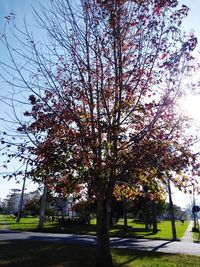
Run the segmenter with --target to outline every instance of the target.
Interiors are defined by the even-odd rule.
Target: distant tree
[[[34,216],[38,216],[39,215],[40,205],[40,199],[38,198],[34,198],[26,204],[24,208],[24,210]]]
[[[111,203],[111,207],[110,222],[110,226],[111,226],[117,223],[119,219],[123,217],[124,211],[124,204],[122,199],[118,200],[120,199],[116,200],[116,199],[114,196]]]
[[[187,218],[187,213],[180,207],[176,205],[173,205],[174,215],[176,220],[179,220],[183,218],[185,221]],[[166,212],[166,213],[169,219],[170,215],[170,210],[169,203],[167,203]]]
[[[91,219],[91,203],[88,201],[80,201],[76,203],[75,203],[73,207],[73,211],[74,210],[77,217],[79,217],[80,221],[83,223],[89,224]]]
[[[152,225],[153,221],[152,201],[150,198],[146,197],[139,197],[133,202],[132,207],[132,213],[134,217],[138,217],[139,219],[145,223],[145,226],[148,231],[150,225]],[[160,200],[156,202],[156,206],[157,216],[160,216],[165,214],[168,206],[165,200],[160,199]]]

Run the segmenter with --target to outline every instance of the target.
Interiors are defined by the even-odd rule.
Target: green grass
[[[199,234],[200,233],[193,232],[193,239],[195,242],[199,242],[200,240],[200,238],[198,237],[200,237]]]
[[[131,237],[146,238],[155,239],[172,239],[171,222],[169,221],[162,221],[158,223],[158,231],[155,235],[152,231],[152,229],[146,230],[143,223],[132,221],[134,220],[129,220],[128,227],[129,225],[128,231],[124,231],[123,228],[122,221],[118,223],[120,224],[116,226],[115,225],[111,231],[111,236],[112,236]],[[180,221],[176,221],[176,224],[177,238],[181,238],[185,232],[190,222],[186,221],[185,221],[183,225]]]
[[[194,224],[193,222],[193,231],[192,229],[193,233],[191,234],[193,234],[193,238],[194,242],[199,243],[200,243],[200,227],[198,224],[195,229]]]
[[[200,232],[193,232],[193,238],[194,242],[195,242],[199,243],[200,241]]]
[[[4,229],[4,224],[7,228],[7,216],[2,216],[1,214],[0,219],[0,229]]]
[[[134,220],[128,219],[128,231],[124,231],[123,226],[123,222],[122,220],[116,225],[111,228],[110,232],[110,236],[131,237],[145,238],[156,239],[165,239],[169,240],[172,238],[171,229],[171,222],[167,221],[163,221],[158,223],[158,227],[159,231],[155,234],[153,234],[152,229],[146,230],[143,223],[132,221]],[[57,222],[46,222],[44,225],[44,229],[39,230],[45,232],[60,233],[83,234],[96,235],[96,224],[95,220],[92,220],[90,225],[63,225]],[[16,223],[16,219],[4,215],[4,221],[6,221],[9,229],[11,230],[34,231],[38,231],[38,218],[34,217],[21,218],[20,223]],[[183,225],[180,221],[176,221],[177,238],[181,238],[186,230],[188,226],[189,222],[185,221]],[[0,223],[1,225],[1,220]]]
[[[9,267],[49,267],[95,267],[95,247],[72,245],[56,243],[32,241],[28,240],[29,241],[18,241],[0,242],[0,266]],[[112,249],[113,260],[116,267],[187,267],[193,267],[200,266],[200,257],[190,256],[185,255],[167,254],[139,251],[124,249]]]
[[[4,221],[3,216],[0,216],[0,229],[4,228],[3,227],[3,225]]]
[[[38,222],[38,218],[36,217],[32,217],[22,218],[20,219],[20,223],[16,223],[16,218],[11,217],[6,215],[4,215],[2,220],[4,220],[5,221],[7,225],[9,230],[16,230],[31,231],[37,228]],[[1,225],[1,220],[0,223]]]

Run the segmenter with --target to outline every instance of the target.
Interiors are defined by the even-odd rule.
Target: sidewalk
[[[178,241],[156,240],[141,239],[131,238],[123,238],[115,237],[110,239],[111,241],[111,246],[117,248],[131,249],[157,252],[177,254],[183,254],[200,256],[200,244],[196,243],[188,243],[188,241],[181,241],[183,242]],[[95,245],[96,241],[96,237],[94,236],[79,235],[67,234],[60,234],[28,232],[2,230],[1,230],[0,231],[0,241],[25,240],[33,240],[55,242],[59,242],[69,244],[76,243],[84,245]]]
[[[8,230],[8,226],[7,226],[6,222],[3,221],[3,224],[1,226],[1,230]],[[0,215],[1,218],[3,216],[1,215]],[[2,222],[1,221],[1,223],[2,223]]]
[[[193,232],[192,234],[193,223],[195,222],[191,221],[190,221],[189,225],[185,233],[181,239],[182,242],[193,242]]]

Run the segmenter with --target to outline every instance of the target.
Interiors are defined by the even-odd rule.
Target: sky
[[[17,25],[22,25],[25,15],[30,26],[36,23],[32,20],[31,9],[31,5],[37,8],[39,1],[37,0],[0,0],[0,32],[2,32],[4,27],[5,17],[11,12],[15,13],[15,21]],[[188,6],[190,10],[188,17],[184,21],[182,26],[182,30],[187,32],[193,30],[194,30],[196,36],[200,39],[200,0],[181,0],[179,4],[184,4]],[[16,168],[16,163],[13,163],[9,170],[5,170],[2,166],[2,161],[0,157],[0,199],[4,199],[9,194],[11,189],[16,188],[21,189],[22,185],[22,178],[19,184],[12,180],[8,181],[2,178],[2,173],[6,171],[11,171]],[[189,115],[195,118],[196,122],[200,124],[200,97],[194,96],[196,97],[191,97],[185,100],[183,104]],[[179,192],[173,188],[173,200],[175,204],[184,207],[191,202],[192,197]],[[34,185],[32,181],[28,181],[26,185],[26,192],[32,191],[36,189],[38,185]],[[4,49],[0,43],[0,61],[6,60],[6,53],[4,53]],[[0,118],[7,115],[4,110],[0,110]],[[51,0],[41,0],[42,5]],[[197,50],[200,51],[200,41]],[[196,200],[200,202],[200,200]],[[1,91],[1,85],[0,88]]]

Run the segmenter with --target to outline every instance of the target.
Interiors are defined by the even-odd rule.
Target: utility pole
[[[196,212],[193,212],[194,224],[193,230],[196,231],[197,227],[197,223]],[[197,206],[196,205],[195,196],[195,188],[193,183],[193,207]]]

